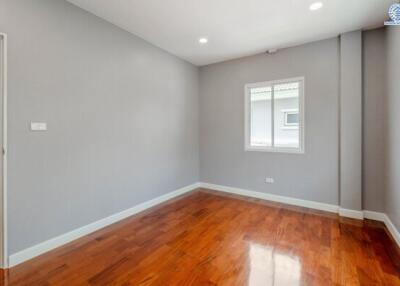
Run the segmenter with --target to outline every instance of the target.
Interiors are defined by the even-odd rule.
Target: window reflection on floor
[[[293,286],[300,285],[301,271],[301,264],[298,257],[287,255],[278,251],[277,252],[274,248],[251,243],[249,251],[250,263],[250,269],[249,286],[283,286],[287,285]]]

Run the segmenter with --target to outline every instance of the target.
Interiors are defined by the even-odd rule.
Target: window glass
[[[253,150],[277,152],[295,152],[302,153],[304,150],[304,118],[303,108],[304,96],[303,92],[304,78],[297,78],[295,79],[281,80],[273,82],[269,82],[250,84],[246,85],[245,91],[246,104],[245,115],[246,113],[245,131],[246,137],[245,142],[246,150]]]
[[[284,147],[299,148],[299,130],[296,126],[296,122],[298,122],[299,96],[299,85],[298,81],[293,83],[289,83],[281,84],[274,85],[274,147]],[[292,126],[296,128],[285,128],[289,126]]]
[[[251,101],[250,124],[251,124],[250,131],[250,142],[251,146],[260,147],[272,146],[271,113],[271,101],[272,91],[271,87],[266,87],[262,88],[252,88],[250,92],[251,96]]]

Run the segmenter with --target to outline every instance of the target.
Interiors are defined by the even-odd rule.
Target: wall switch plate
[[[265,182],[270,184],[274,183],[274,179],[272,178],[268,178],[268,176],[265,180]]]
[[[47,129],[47,123],[41,122],[31,122],[31,131],[46,131]]]

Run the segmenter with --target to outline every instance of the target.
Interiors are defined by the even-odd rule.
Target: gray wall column
[[[340,153],[340,204],[341,208],[355,210],[362,210],[362,112],[362,31],[356,31],[348,33],[342,35],[340,43],[340,82],[341,80],[340,89]]]
[[[398,111],[400,104],[400,83],[399,79],[400,69],[400,60],[399,56],[400,44],[400,26],[388,27],[386,36],[387,44],[386,50],[387,60],[387,92],[385,102],[385,133],[384,144],[385,160],[384,175],[385,182],[384,189],[385,189],[384,202],[385,212],[393,223],[399,232],[400,230],[400,152],[399,148],[400,144],[400,129],[398,125],[400,118],[400,114]]]

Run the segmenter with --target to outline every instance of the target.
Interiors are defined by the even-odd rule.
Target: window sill
[[[274,148],[256,147],[246,147],[245,150],[247,152],[264,152],[275,153],[294,154],[305,154],[305,151],[301,149],[297,148]]]

